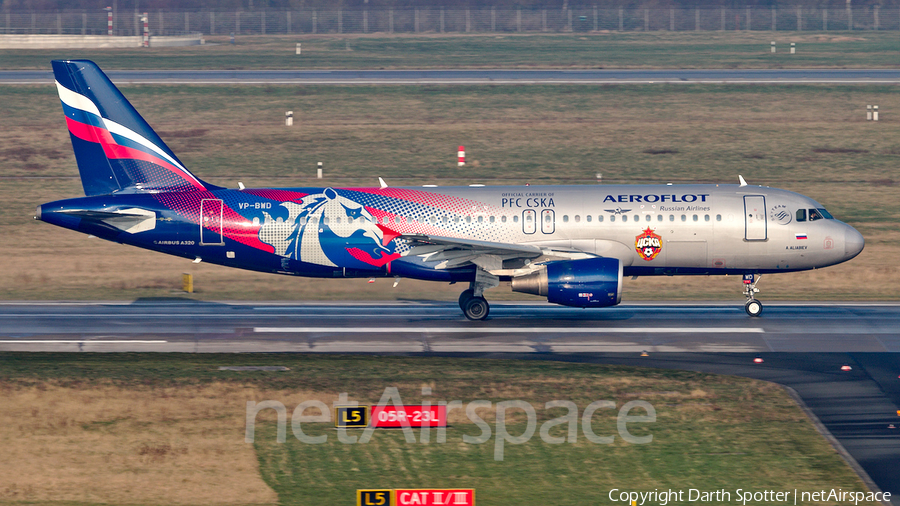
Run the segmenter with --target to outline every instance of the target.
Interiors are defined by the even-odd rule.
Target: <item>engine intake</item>
[[[591,258],[588,259],[559,261],[548,263],[539,270],[530,274],[513,278],[511,284],[513,291],[537,295],[546,296],[549,302],[572,307],[606,307],[618,304],[621,300],[623,277],[623,267],[620,261],[614,258]]]

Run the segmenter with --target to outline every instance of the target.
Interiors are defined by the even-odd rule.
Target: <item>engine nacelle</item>
[[[539,270],[528,275],[512,278],[511,283],[512,291],[546,296],[549,302],[572,307],[606,307],[618,304],[621,300],[623,277],[623,267],[619,259],[602,257],[588,259],[559,261],[548,263]]]

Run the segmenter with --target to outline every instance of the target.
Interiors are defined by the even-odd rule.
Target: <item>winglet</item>
[[[388,187],[387,183],[382,179],[384,178],[379,177],[378,179],[380,184],[380,188],[386,188]]]
[[[742,187],[747,186],[747,184],[743,177],[740,175],[739,174],[739,178],[740,186]]]

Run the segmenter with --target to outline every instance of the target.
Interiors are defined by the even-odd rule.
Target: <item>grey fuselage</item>
[[[497,265],[481,267],[505,280],[523,273],[522,269],[539,262],[599,256],[619,259],[625,276],[696,274],[754,274],[807,270],[840,263],[856,256],[864,246],[863,238],[853,227],[831,218],[818,202],[794,192],[759,186],[698,184],[694,185],[620,185],[366,188],[217,189],[165,193],[124,193],[58,201],[38,207],[37,218],[117,242],[217,264],[266,272],[319,277],[399,276],[439,281],[470,281],[479,262],[499,258]],[[443,244],[442,261],[417,253],[416,236]],[[453,264],[453,257],[474,258],[473,262]],[[519,247],[546,252],[539,257]],[[489,253],[476,260],[478,250]]]

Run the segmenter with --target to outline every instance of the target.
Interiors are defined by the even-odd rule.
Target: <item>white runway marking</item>
[[[453,328],[441,327],[384,327],[380,328],[362,327],[254,327],[253,331],[257,333],[361,333],[365,334],[376,333],[428,333],[451,334],[474,333],[489,334],[524,333],[553,333],[572,334],[595,333],[695,333],[699,334],[722,333],[765,333],[763,328],[730,328],[720,327],[698,328],[686,328],[682,327],[666,328],[654,327],[642,328],[582,328],[560,327],[529,327],[525,328],[509,327],[470,328],[466,327]]]

